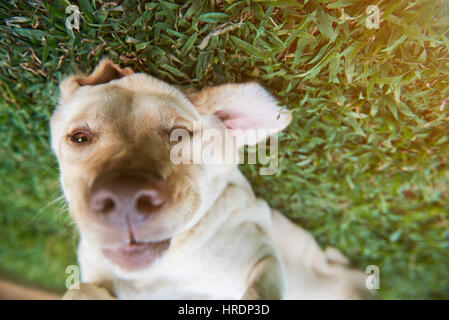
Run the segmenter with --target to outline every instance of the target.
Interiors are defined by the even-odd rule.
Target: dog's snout
[[[106,214],[111,212],[116,209],[117,203],[118,201],[114,194],[106,190],[101,190],[101,189],[96,192],[93,195],[91,199],[90,206],[92,210],[98,213]]]
[[[157,190],[153,189],[149,189],[139,192],[136,198],[136,204],[135,202],[136,209],[138,213],[145,214],[150,213],[155,209],[161,206],[164,202],[164,200],[161,194]]]
[[[135,226],[146,221],[163,206],[166,201],[164,189],[164,181],[159,177],[152,175],[146,175],[138,173],[127,173],[112,175],[98,181],[93,186],[89,203],[90,208],[97,216],[101,221],[106,223],[113,227],[122,228],[130,223]]]

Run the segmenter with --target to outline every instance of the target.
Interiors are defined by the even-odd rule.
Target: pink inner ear
[[[256,126],[250,120],[243,118],[235,118],[233,119],[225,120],[224,122],[228,128],[235,129],[240,129],[244,130],[253,128]]]
[[[244,113],[220,111],[219,110],[216,114],[225,124],[228,128],[233,129],[239,129],[244,130],[253,128],[257,128],[257,122],[254,121],[250,118]]]
[[[283,126],[285,118],[290,118],[290,115],[282,115],[278,121],[278,110],[265,109],[252,111],[246,110],[236,111],[222,110],[215,113],[225,124],[228,128],[233,129],[239,129],[243,130],[252,129],[273,129],[280,125]]]

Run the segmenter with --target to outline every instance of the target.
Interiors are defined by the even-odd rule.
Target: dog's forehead
[[[182,119],[188,121],[193,121],[198,120],[199,115],[195,108],[178,90],[159,86],[147,81],[130,81],[130,79],[123,79],[102,85],[81,87],[76,94],[74,98],[68,105],[64,106],[66,119],[70,119],[71,122],[84,121],[93,121],[102,123],[104,125],[118,123],[125,121],[131,121],[138,125],[146,124],[151,125],[150,121],[169,122],[178,119]]]
[[[134,106],[139,107],[153,105],[164,108],[161,110],[170,110],[190,120],[198,120],[200,116],[197,110],[188,99],[184,96],[182,92],[175,87],[158,79],[143,73],[140,73],[122,78],[113,82],[116,85],[133,93],[135,102]]]

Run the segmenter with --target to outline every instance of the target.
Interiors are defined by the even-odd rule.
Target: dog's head
[[[186,96],[178,89],[148,75],[140,73],[136,74],[129,68],[123,69],[107,60],[103,60],[90,76],[72,75],[61,83],[61,100],[51,119],[52,146],[59,160],[63,190],[68,201],[71,214],[79,226],[83,238],[91,246],[99,249],[111,264],[127,272],[133,272],[149,266],[169,249],[171,241],[194,225],[208,209],[235,166],[229,164],[173,163],[173,146],[179,143],[170,138],[176,130],[186,133],[187,137],[196,136],[199,130],[213,129],[223,132],[227,129],[245,133],[247,129],[272,129],[279,131],[286,127],[292,118],[290,114],[282,113],[275,100],[260,86],[254,83],[226,85],[208,88]],[[205,143],[201,138],[197,144]],[[265,138],[259,135],[258,140]]]

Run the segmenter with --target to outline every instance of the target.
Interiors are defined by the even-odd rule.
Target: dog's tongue
[[[165,241],[145,243],[131,243],[115,249],[103,249],[103,254],[112,262],[122,268],[132,271],[151,266],[152,264],[166,252],[170,244],[170,240],[165,240]]]

